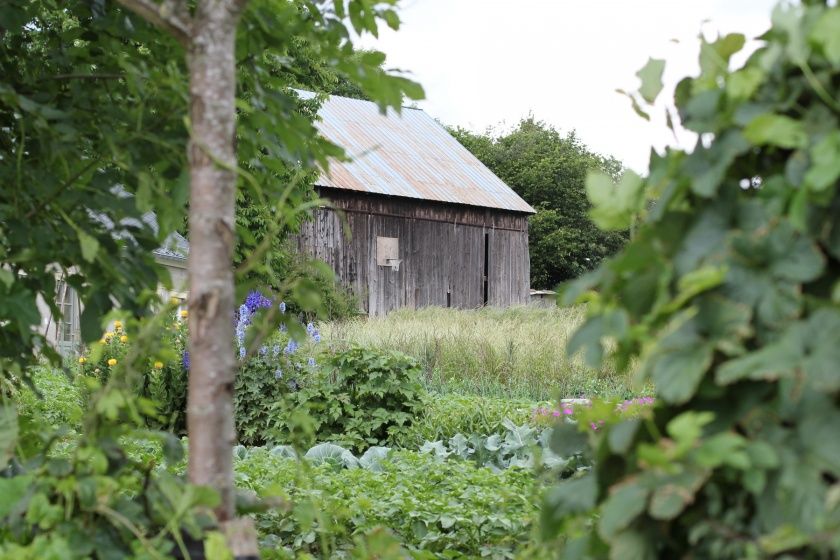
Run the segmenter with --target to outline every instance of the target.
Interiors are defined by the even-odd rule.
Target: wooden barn
[[[341,283],[358,296],[362,310],[370,315],[382,315],[399,308],[505,306],[528,303],[530,283],[527,218],[535,210],[448,133],[446,129],[420,109],[404,108],[401,115],[390,111],[384,116],[372,102],[333,96],[322,104],[318,126],[325,137],[344,148],[353,161],[331,163],[329,175],[323,173],[315,185],[321,196],[331,201],[332,207],[319,208],[297,237],[298,249],[326,262],[334,269]]]

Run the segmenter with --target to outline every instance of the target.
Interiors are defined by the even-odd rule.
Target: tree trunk
[[[232,450],[235,440],[233,409],[233,391],[235,364],[234,337],[234,286],[232,264],[234,235],[236,175],[233,170],[237,164],[234,147],[235,121],[235,33],[240,14],[240,3],[227,0],[202,0],[196,4],[188,50],[191,132],[189,151],[191,186],[189,219],[190,241],[189,264],[189,340],[190,366],[187,419],[189,438],[189,479],[193,484],[212,486],[220,492],[221,502],[216,511],[218,520],[223,523],[234,517],[234,500]]]

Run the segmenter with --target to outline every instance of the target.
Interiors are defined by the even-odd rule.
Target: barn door
[[[490,236],[489,232],[485,231],[484,236],[483,269],[483,273],[482,277],[483,281],[483,305],[487,307],[489,300],[489,282]]]

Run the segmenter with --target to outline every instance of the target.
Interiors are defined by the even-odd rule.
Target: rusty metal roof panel
[[[331,95],[323,104],[319,112],[318,128],[325,137],[343,148],[353,160],[349,162],[331,161],[329,173],[322,173],[316,185],[333,188],[522,212],[533,213],[534,209],[468,151],[437,122],[420,109],[403,108],[401,115],[390,109],[385,115],[380,113],[377,105],[371,102]],[[302,96],[311,97],[308,92],[299,92]]]

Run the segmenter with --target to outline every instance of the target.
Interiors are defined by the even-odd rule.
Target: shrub
[[[188,331],[185,311],[173,312],[164,315],[159,336],[156,340],[156,353],[142,360],[142,376],[138,379],[136,390],[139,395],[151,399],[156,405],[159,414],[145,417],[151,427],[163,429],[181,435],[186,434],[186,409],[189,357],[186,348]],[[78,359],[79,372],[86,376],[95,377],[102,385],[109,380],[112,372],[123,366],[133,340],[122,321],[114,321],[113,330],[105,333],[98,343]]]
[[[39,371],[32,378],[41,390],[57,389],[60,406],[68,400],[90,402],[91,407],[82,411],[84,436],[69,432],[66,425],[50,426],[56,421],[48,406],[33,406],[25,392],[20,394],[20,414],[16,414],[14,405],[0,397],[0,429],[3,437],[0,458],[0,558],[30,559],[47,558],[164,558],[178,553],[184,539],[200,541],[215,523],[205,512],[219,501],[214,491],[188,485],[160,465],[171,466],[183,461],[183,446],[171,434],[149,430],[144,425],[143,412],[146,408],[133,391],[113,386],[100,387],[96,379],[86,378],[81,388],[59,373]],[[69,406],[74,421],[78,401]],[[136,450],[154,450],[145,454]]]
[[[290,393],[275,408],[275,419],[272,434],[275,441],[311,444],[315,441],[331,441],[362,450],[372,445],[383,445],[402,436],[422,409],[423,390],[420,381],[420,370],[415,360],[399,353],[355,347],[331,356],[328,364],[298,391]],[[312,423],[307,426],[300,426],[302,418]],[[304,441],[296,441],[302,428]]]
[[[656,384],[654,412],[642,421],[609,419],[602,428],[585,436],[598,460],[592,474],[562,484],[546,495],[546,529],[571,535],[570,546],[600,558],[832,558],[840,555],[840,527],[837,496],[840,473],[840,373],[840,103],[840,7],[828,8],[823,1],[777,7],[763,44],[740,69],[730,72],[728,60],[744,46],[745,38],[735,33],[700,45],[700,76],[679,82],[674,99],[684,126],[704,136],[691,153],[675,150],[652,156],[647,181],[628,175],[617,189],[603,177],[590,180],[589,191],[598,204],[592,214],[603,227],[627,228],[636,213],[648,210],[626,250],[568,289],[567,302],[589,291],[590,315],[570,342],[570,352],[582,347],[594,365],[606,351],[621,365],[641,356],[640,374]],[[642,71],[642,97],[651,102],[661,86],[662,61],[651,61]]]
[[[289,394],[310,383],[309,379],[317,368],[318,344],[321,335],[311,322],[304,328],[298,326],[298,338],[289,332],[284,323],[268,337],[252,355],[248,355],[246,336],[252,322],[259,321],[256,311],[273,306],[272,302],[257,292],[252,292],[240,308],[238,314],[236,332],[240,363],[235,380],[234,400],[236,428],[240,443],[248,445],[263,445],[274,421],[274,407]],[[282,313],[288,313],[284,302],[278,305]]]

